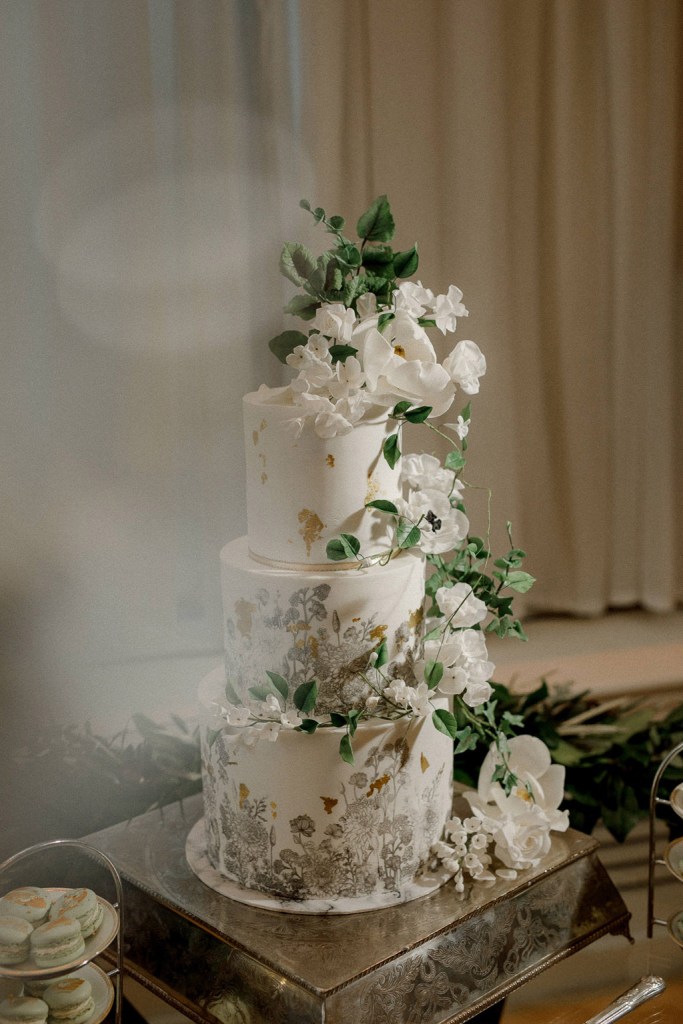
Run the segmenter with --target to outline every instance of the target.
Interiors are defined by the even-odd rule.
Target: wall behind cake
[[[294,231],[300,191],[311,177],[296,118],[298,84],[290,65],[294,5],[69,0],[10,0],[0,6],[0,86],[5,127],[1,166],[3,356],[2,389],[4,527],[0,539],[3,724],[14,736],[62,721],[90,722],[101,731],[118,730],[139,709],[158,719],[194,710],[196,687],[205,669],[220,662],[222,642],[218,557],[222,544],[245,531],[241,395],[263,382],[279,383],[279,366],[267,351],[267,339],[281,330],[286,291],[276,263],[282,242]]]

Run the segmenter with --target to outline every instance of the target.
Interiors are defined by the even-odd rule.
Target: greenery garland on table
[[[198,732],[175,715],[169,725],[161,725],[142,715],[134,715],[131,728],[109,738],[96,734],[89,726],[52,729],[15,756],[16,783],[4,808],[0,853],[2,858],[25,846],[47,838],[82,836],[152,810],[182,801],[202,789]],[[662,757],[683,739],[683,703],[665,715],[639,700],[600,701],[587,692],[575,693],[567,686],[551,688],[543,681],[532,693],[521,695],[498,683],[493,687],[500,706],[514,714],[523,714],[531,732],[547,744],[555,761],[566,766],[566,801],[572,827],[589,834],[600,820],[615,839],[622,843],[638,822],[647,817],[652,780]],[[483,752],[474,749],[455,757],[455,780],[469,787],[475,786]],[[678,762],[666,772],[664,791],[683,781],[683,763]]]

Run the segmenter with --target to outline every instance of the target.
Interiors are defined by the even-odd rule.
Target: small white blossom
[[[281,713],[280,720],[283,727],[288,728],[296,728],[301,725],[302,719],[297,709],[291,709],[288,711]]]
[[[394,679],[388,686],[383,689],[383,695],[392,702],[402,707],[407,707],[410,696],[410,689],[403,679]]]
[[[469,421],[464,419],[461,415],[458,415],[456,422],[443,424],[443,428],[451,430],[462,440],[467,437],[469,430]]]
[[[434,306],[434,318],[437,328],[444,334],[456,331],[456,318],[468,316],[468,311],[462,303],[463,294],[461,290],[452,284],[446,294],[437,296]]]
[[[419,717],[425,717],[431,714],[433,710],[430,700],[430,692],[426,683],[422,682],[415,688],[410,687],[409,700],[410,705],[415,714]]]
[[[396,503],[399,513],[413,523],[418,523],[421,534],[420,548],[428,553],[443,553],[457,548],[466,537],[469,529],[469,521],[463,512],[451,507],[449,500],[443,492],[437,490],[425,489],[410,492],[407,499],[398,499]]]

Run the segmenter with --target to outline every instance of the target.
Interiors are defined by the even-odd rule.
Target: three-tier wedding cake
[[[226,663],[201,684],[204,816],[189,836],[188,859],[198,875],[220,892],[255,905],[306,912],[344,912],[365,910],[413,899],[440,885],[446,875],[425,868],[451,814],[453,739],[466,747],[497,735],[493,713],[485,714],[492,673],[481,624],[492,611],[501,633],[518,628],[480,571],[484,542],[470,540],[460,479],[470,415],[467,404],[454,423],[440,429],[430,422],[449,408],[458,391],[474,395],[486,365],[476,344],[462,340],[441,363],[426,330],[433,326],[446,335],[467,312],[454,285],[444,296],[402,280],[416,271],[418,251],[393,252],[387,244],[394,227],[386,198],[381,196],[358,221],[358,245],[345,238],[342,219],[311,211],[334,237],[334,247],[317,259],[302,245],[286,245],[280,261],[284,274],[304,291],[286,309],[309,323],[308,332],[288,331],[272,340],[271,349],[296,372],[287,387],[262,388],[244,398],[248,536],[229,542],[220,555]],[[431,454],[401,456],[405,423],[424,424],[450,448],[443,462]]]

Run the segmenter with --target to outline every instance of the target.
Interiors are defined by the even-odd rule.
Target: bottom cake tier
[[[440,838],[452,804],[452,741],[434,728],[430,719],[407,718],[392,722],[377,720],[360,723],[353,739],[354,765],[343,762],[338,751],[343,729],[322,728],[312,735],[282,729],[277,740],[245,745],[241,728],[226,727],[217,733],[209,718],[215,702],[223,700],[224,674],[220,668],[203,680],[199,696],[207,715],[201,730],[203,787],[205,815],[188,838],[187,858],[195,873],[211,887],[239,901],[268,908],[303,913],[351,913],[406,902],[433,891],[446,879],[423,871],[432,844]]]

